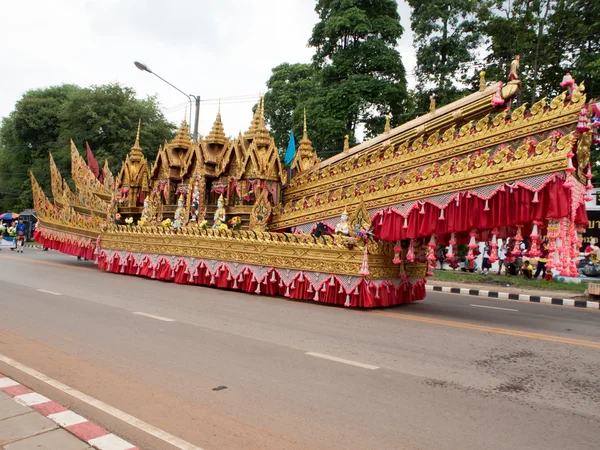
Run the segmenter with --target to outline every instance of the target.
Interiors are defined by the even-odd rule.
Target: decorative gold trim
[[[133,227],[109,225],[101,237],[101,248],[139,253],[149,253],[198,258],[203,258],[289,269],[345,275],[359,276],[364,253],[364,245],[361,241],[351,250],[344,246],[342,238],[325,236],[317,239],[309,235],[301,236],[290,234],[255,231],[219,231],[210,229],[204,230],[198,227],[184,227],[176,231],[156,226]],[[392,244],[369,241],[368,263],[372,279],[395,279],[398,275],[398,266],[392,263],[393,249]]]
[[[554,140],[549,138],[536,145],[528,142],[516,149],[505,147],[493,153],[490,148],[485,152],[478,152],[460,159],[456,158],[447,161],[441,165],[435,163],[419,170],[413,169],[390,176],[384,175],[365,188],[354,185],[344,191],[340,190],[332,191],[334,195],[341,193],[339,198],[332,198],[330,202],[318,205],[313,202],[314,197],[300,200],[295,210],[292,201],[285,204],[283,213],[275,216],[270,229],[280,229],[338,216],[347,204],[355,205],[364,200],[366,207],[370,209],[442,194],[465,190],[496,183],[510,181],[529,176],[565,170],[568,164],[569,143],[573,140],[574,132],[561,138],[553,147]],[[531,149],[535,150],[530,154]]]

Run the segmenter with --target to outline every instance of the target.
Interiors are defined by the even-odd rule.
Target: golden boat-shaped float
[[[71,142],[72,177],[76,192],[71,191],[50,157],[53,203],[48,199],[32,175],[33,197],[40,222],[34,238],[46,247],[96,261],[101,270],[187,284],[194,284],[355,307],[387,307],[425,298],[425,279],[435,265],[437,245],[449,246],[449,257],[453,257],[459,244],[469,244],[468,262],[474,258],[478,241],[491,241],[491,260],[497,259],[497,239],[530,240],[528,255],[535,256],[543,236],[550,244],[549,269],[564,275],[576,275],[575,264],[583,228],[587,223],[584,203],[591,185],[590,147],[594,138],[583,85],[569,84],[567,90],[548,102],[543,98],[529,108],[512,104],[521,82],[513,80],[506,84],[482,85],[480,91],[424,115],[392,130],[387,123],[384,134],[321,162],[309,138],[305,120],[304,134],[292,164],[294,176],[290,181],[265,123],[262,103],[257,108],[248,131],[234,139],[227,139],[219,113],[208,137],[192,143],[184,120],[174,139],[160,147],[156,161],[152,165],[144,158],[138,135],[116,178],[105,165],[103,182],[98,181]]]

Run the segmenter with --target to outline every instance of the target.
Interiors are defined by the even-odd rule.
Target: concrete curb
[[[532,302],[533,303],[542,303],[563,306],[569,306],[581,308],[586,308],[600,310],[600,302],[592,301],[567,299],[523,294],[519,294],[463,288],[426,284],[426,291],[468,295],[482,297]]]
[[[33,391],[0,373],[0,391],[13,398],[17,403],[30,408],[36,411],[43,416],[51,420],[61,428],[65,430],[94,448],[100,450],[140,450],[138,447],[122,439],[83,417],[55,402]]]

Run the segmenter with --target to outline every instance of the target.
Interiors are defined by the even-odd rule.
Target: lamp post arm
[[[166,80],[155,73],[154,72],[150,72],[154,75],[178,91],[184,95],[191,101],[191,96],[178,88]]]

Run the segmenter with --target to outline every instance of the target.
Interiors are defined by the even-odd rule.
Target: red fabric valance
[[[556,178],[537,192],[537,202],[534,202],[535,193],[523,187],[513,188],[505,187],[505,191],[498,191],[488,200],[481,199],[475,195],[461,194],[457,206],[456,201],[451,201],[444,209],[444,219],[440,219],[442,209],[428,202],[410,211],[406,219],[396,210],[390,208],[377,212],[372,219],[375,237],[390,241],[412,238],[423,238],[433,234],[442,235],[468,232],[473,229],[484,230],[521,225],[529,228],[533,221],[541,221],[571,217],[572,211],[572,191],[570,187],[564,187],[564,179]],[[576,207],[575,224],[587,225],[587,216],[584,203]]]

